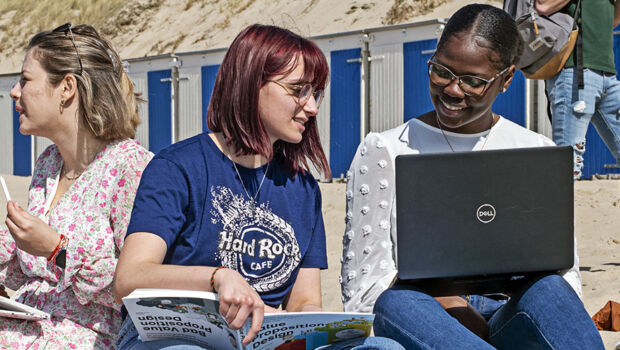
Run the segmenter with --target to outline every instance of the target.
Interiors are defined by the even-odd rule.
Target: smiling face
[[[479,97],[465,95],[459,86],[457,78],[444,87],[429,82],[429,89],[430,95],[438,120],[442,127],[453,132],[462,133],[477,133],[488,129],[492,124],[492,116],[491,107],[499,92],[504,88],[508,88],[514,74],[514,67],[511,67],[507,72],[497,78],[488,85],[484,93]],[[456,75],[471,75],[490,80],[502,71],[505,67],[498,69],[499,55],[481,44],[486,40],[467,33],[458,33],[453,36],[443,45],[442,49],[435,54],[434,61],[446,67]]]
[[[19,81],[15,84],[10,93],[11,98],[15,101],[15,109],[19,114],[20,132],[25,135],[48,136],[52,130],[56,129],[59,119],[59,107],[61,92],[61,88],[50,85],[48,81],[48,74],[37,60],[33,56],[33,48],[27,53],[23,63],[21,76]]]
[[[311,118],[314,118],[318,112],[318,109],[314,97],[310,97],[304,105],[300,105],[298,97],[292,94],[284,87],[274,81],[290,85],[301,85],[312,82],[303,80],[304,72],[304,63],[302,58],[297,60],[297,66],[290,73],[281,75],[272,76],[261,88],[259,92],[258,109],[261,120],[272,144],[279,140],[290,143],[298,143],[302,140],[306,122]]]

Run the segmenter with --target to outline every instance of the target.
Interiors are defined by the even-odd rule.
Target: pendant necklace
[[[250,200],[250,208],[253,214],[254,212],[255,214],[256,203],[256,199],[257,199],[269,168],[270,163],[268,162],[264,173],[257,190],[254,196],[252,197],[247,190],[244,184],[244,182],[236,165],[231,156],[229,154],[229,157],[232,163],[238,177],[241,183],[243,189],[246,195]]]
[[[67,173],[64,165],[63,163],[61,170],[61,176],[70,181],[73,181],[79,178],[85,170],[86,168],[83,169],[83,170],[73,177],[70,177]]]
[[[438,117],[436,113],[436,122],[446,142],[454,154],[455,151],[449,140],[446,135],[442,127]],[[478,151],[479,151],[483,150],[485,146],[487,141],[490,137],[494,123],[494,119],[492,114],[492,121],[491,125],[489,129],[489,133],[487,134],[483,143],[481,147]]]

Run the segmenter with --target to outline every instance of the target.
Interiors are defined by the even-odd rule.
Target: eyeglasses
[[[318,109],[322,101],[323,97],[323,90],[314,90],[311,84],[307,83],[302,85],[285,83],[274,80],[266,80],[277,84],[286,90],[290,94],[294,96],[298,99],[300,106],[305,106],[309,100],[311,96],[314,97],[317,109]]]
[[[433,84],[443,87],[452,83],[452,81],[457,80],[458,85],[465,95],[469,96],[478,97],[483,95],[490,84],[499,77],[508,71],[510,67],[508,67],[498,73],[492,78],[488,80],[472,75],[465,75],[457,76],[448,68],[436,62],[429,60],[428,63],[428,72],[430,80]]]
[[[68,22],[52,30],[52,32],[63,32],[66,36],[67,32],[70,34],[70,39],[72,43],[75,50],[76,54],[80,67],[80,71],[79,75],[82,75],[83,71],[83,67],[81,59],[75,42],[74,36],[71,29],[72,26],[70,22]]]

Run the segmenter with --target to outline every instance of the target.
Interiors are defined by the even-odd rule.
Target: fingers
[[[218,292],[218,297],[220,304],[219,312],[225,319],[231,329],[239,329],[243,327],[249,317],[252,317],[251,325],[247,335],[244,337],[243,341],[246,345],[254,338],[260,329],[264,318],[264,303],[256,291],[249,285],[245,279],[234,270],[225,269],[220,273],[216,273],[214,284]]]
[[[252,307],[247,305],[248,304],[241,304],[238,308],[236,314],[232,317],[232,321],[229,322],[229,324],[230,328],[235,329],[239,329],[243,326],[246,321],[252,310]]]
[[[5,223],[7,227],[12,235],[13,236],[17,235],[19,232],[20,231],[18,226],[7,216]]]
[[[229,326],[234,329],[238,329],[242,326],[241,325],[237,326],[232,324],[238,316],[238,312],[241,308],[238,303],[235,303],[230,305],[226,313],[221,315],[226,319],[226,320]]]
[[[222,306],[222,301],[220,301],[220,311],[222,315],[226,320],[232,329],[238,329],[242,327],[248,317],[253,311],[253,309],[257,308],[257,303],[254,297],[249,295],[245,297],[236,298],[232,303],[228,303],[225,313],[223,313]],[[260,304],[260,308],[263,308],[261,300]]]
[[[257,334],[260,330],[264,319],[264,313],[262,308],[253,308],[252,315],[252,320],[250,329],[242,341],[243,345],[247,345],[255,338]]]
[[[7,219],[10,219],[17,227],[23,228],[28,225],[28,218],[25,211],[15,202],[9,202],[7,206]]]

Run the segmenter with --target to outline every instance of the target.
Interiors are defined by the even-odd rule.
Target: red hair
[[[329,72],[327,61],[320,49],[312,42],[288,30],[276,26],[253,24],[239,33],[229,48],[219,69],[215,83],[207,114],[207,125],[212,132],[222,132],[229,145],[233,147],[239,155],[260,154],[271,160],[275,158],[283,161],[285,168],[295,175],[309,170],[308,160],[327,177],[331,177],[330,169],[320,142],[317,125],[316,116],[312,116],[306,123],[301,142],[294,144],[278,140],[272,145],[258,112],[259,90],[274,75],[288,74],[296,68],[299,59],[303,59],[304,67],[303,81],[310,81],[315,89],[324,89],[327,83]]]

